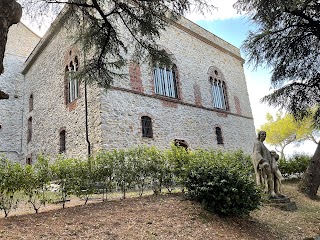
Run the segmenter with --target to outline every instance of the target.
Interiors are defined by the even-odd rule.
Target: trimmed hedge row
[[[218,151],[207,151],[203,150],[187,151],[183,148],[173,146],[169,150],[160,150],[154,147],[141,147],[124,150],[117,150],[101,152],[94,157],[84,161],[77,159],[69,159],[59,156],[53,161],[46,157],[40,155],[35,164],[23,167],[6,159],[1,159],[0,164],[0,208],[7,216],[11,209],[17,206],[17,193],[21,192],[27,197],[35,212],[48,201],[47,194],[50,184],[54,183],[58,185],[63,209],[70,193],[88,200],[90,195],[96,193],[98,189],[103,189],[105,193],[120,191],[125,199],[127,191],[138,191],[142,195],[145,189],[153,189],[154,193],[158,194],[165,188],[170,192],[177,187],[187,188],[189,197],[202,202],[207,209],[225,215],[244,215],[257,208],[260,202],[260,193],[254,184],[252,177],[252,166],[250,158],[241,152],[225,153]]]
[[[280,159],[279,162],[279,169],[284,177],[286,178],[293,177],[301,178],[302,175],[306,170],[310,162],[311,157],[309,155],[303,154],[296,154],[287,159]]]

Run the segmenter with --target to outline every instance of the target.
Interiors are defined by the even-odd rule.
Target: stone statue
[[[284,198],[285,196],[281,194],[281,181],[283,178],[278,168],[278,163],[279,155],[274,151],[269,151],[266,147],[263,142],[266,137],[266,132],[261,130],[258,134],[258,137],[254,144],[253,153],[253,162],[256,178],[257,185],[260,185],[264,187],[270,198],[276,199],[277,198]]]
[[[20,21],[22,14],[22,9],[21,5],[14,0],[1,0],[0,3],[0,75],[2,74],[4,69],[3,66],[3,61],[8,32],[11,25],[18,23]]]

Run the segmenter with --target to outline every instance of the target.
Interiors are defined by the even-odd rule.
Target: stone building
[[[20,110],[24,116],[14,120],[17,129],[12,129],[16,139],[11,147],[22,153],[20,160],[29,163],[40,153],[52,156],[62,153],[69,157],[77,157],[84,158],[102,149],[126,148],[141,145],[154,145],[166,149],[174,141],[187,145],[190,149],[203,148],[219,148],[227,150],[243,149],[247,153],[251,152],[251,143],[255,136],[254,125],[243,68],[243,60],[238,49],[183,17],[179,22],[173,24],[162,34],[158,44],[173,55],[175,65],[169,69],[156,66],[152,69],[146,64],[138,64],[131,61],[123,71],[129,75],[126,79],[114,82],[111,88],[107,91],[94,85],[85,86],[83,82],[67,77],[67,71],[75,71],[82,66],[85,60],[81,46],[74,45],[70,38],[72,32],[57,19],[26,60],[23,70],[15,69],[22,82],[23,94],[18,94],[19,98],[23,95],[23,106]],[[1,141],[1,148],[6,145]],[[7,119],[0,119],[4,123]],[[8,145],[4,149],[11,149]]]
[[[22,136],[25,135],[25,131],[22,126],[23,122],[24,108],[24,83],[25,85],[24,77],[21,72],[22,72],[25,61],[40,39],[39,37],[23,24],[19,23],[11,27],[9,31],[4,60],[4,65],[5,69],[3,74],[0,77],[0,155],[4,155],[10,159],[17,161],[24,159],[26,155],[23,153],[22,140]]]

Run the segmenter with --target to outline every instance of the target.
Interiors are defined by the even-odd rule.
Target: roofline
[[[43,37],[39,42],[26,60],[24,70],[23,68],[22,74],[26,74],[32,65],[37,59],[42,52],[53,38],[55,34],[61,27],[66,20],[68,16],[67,11],[68,13],[68,7],[64,7],[59,14]],[[170,24],[179,29],[190,35],[222,52],[227,54],[232,57],[238,60],[243,64],[245,60],[240,56],[240,52],[237,54],[219,45],[206,37],[201,35],[190,28],[187,27],[182,24],[181,21],[171,21]],[[220,39],[224,42],[228,44],[235,49],[239,49],[226,41],[218,37],[214,34],[206,30],[200,26],[182,16],[181,19],[188,21],[200,29],[207,32],[211,35]]]
[[[240,54],[235,54],[235,53],[219,45],[206,37],[205,37],[191,29],[178,22],[176,22],[172,21],[172,25],[181,30],[196,38],[205,43],[227,54],[243,63],[246,61],[241,57],[240,52],[238,53]],[[186,18],[183,17],[183,18],[193,24],[198,28],[209,33],[211,35],[215,37],[228,44],[235,49],[239,50],[239,48],[238,48],[221,38],[203,28],[202,27]]]
[[[21,21],[20,20],[19,24],[23,25],[25,28],[33,34],[40,39],[41,39],[41,36],[36,33],[32,30],[31,31],[31,27],[30,29],[26,24]]]
[[[24,69],[22,70],[22,74],[26,74],[31,67],[32,65],[37,59],[42,52],[53,38],[54,37],[56,32],[59,30],[66,20],[68,16],[68,7],[64,7],[61,11],[51,25],[48,30],[41,39],[28,57],[25,62]]]

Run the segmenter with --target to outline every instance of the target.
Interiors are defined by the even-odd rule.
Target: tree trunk
[[[19,22],[21,18],[22,14],[22,9],[21,5],[14,0],[1,0],[0,3],[0,75],[2,74],[4,69],[3,64],[3,62],[8,33],[10,26]]]
[[[310,161],[309,165],[306,171],[303,175],[302,179],[299,185],[299,190],[305,194],[307,196],[312,199],[313,199],[317,198],[317,192],[320,185],[320,144],[319,142],[316,150],[313,156]]]

